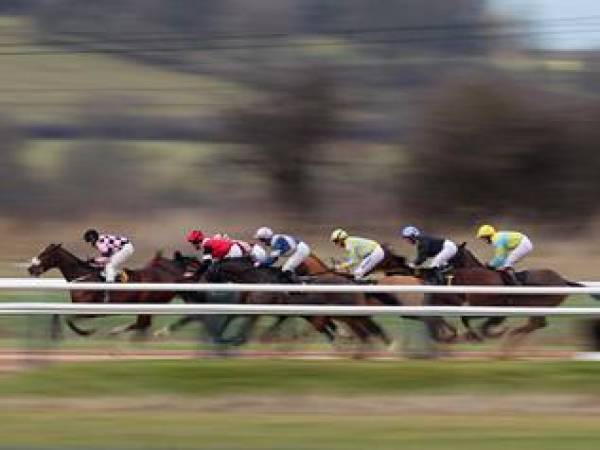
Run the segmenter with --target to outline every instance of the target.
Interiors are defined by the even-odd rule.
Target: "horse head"
[[[27,269],[30,275],[37,277],[49,270],[57,266],[60,262],[64,249],[62,249],[62,244],[51,243],[40,253],[35,257],[32,258],[31,263]]]

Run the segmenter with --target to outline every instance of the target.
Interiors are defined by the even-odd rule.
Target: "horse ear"
[[[467,242],[462,242],[459,246],[459,248],[464,249],[466,246]]]
[[[176,251],[175,251],[173,255],[175,260],[180,261],[184,258],[183,257],[182,253],[178,250]]]

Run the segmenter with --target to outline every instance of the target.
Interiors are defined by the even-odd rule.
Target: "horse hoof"
[[[165,327],[158,330],[153,333],[153,336],[157,338],[164,338],[170,336],[170,330],[166,327]]]
[[[502,337],[503,336],[507,333],[508,329],[505,327],[495,332],[487,331],[484,334],[484,335],[489,338],[493,339]]]

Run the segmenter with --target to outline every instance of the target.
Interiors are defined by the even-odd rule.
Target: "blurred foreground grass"
[[[354,416],[263,414],[253,415],[241,414],[172,412],[166,414],[160,411],[91,413],[87,412],[38,411],[25,413],[11,412],[0,413],[2,428],[1,449],[18,447],[32,449],[68,448],[87,449],[98,448],[231,449],[276,449],[280,450],[323,449],[402,449],[406,450],[441,449],[503,449],[510,447],[517,449],[597,449],[600,438],[597,417],[566,417],[560,416],[538,417],[523,415],[509,417],[495,416],[485,417],[452,415],[448,416]]]
[[[176,361],[126,361],[62,364],[0,377],[0,395],[6,397],[37,396],[59,398],[145,396],[190,396],[207,397],[225,395],[304,395],[309,394],[358,395],[459,393],[489,393],[498,394],[519,392],[538,393],[600,394],[600,365],[590,362],[483,361],[479,362],[451,361],[333,361],[251,360],[198,360]]]

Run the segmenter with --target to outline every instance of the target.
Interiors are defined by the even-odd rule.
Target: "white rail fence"
[[[190,314],[207,315],[238,315],[329,316],[333,317],[342,316],[390,315],[395,316],[466,316],[483,317],[500,316],[504,317],[539,316],[573,316],[600,317],[600,308],[584,307],[561,308],[535,307],[511,307],[429,306],[342,306],[320,305],[259,305],[237,304],[83,304],[58,303],[0,303],[0,315],[80,315],[87,314],[120,315],[126,314],[131,315],[143,314],[160,315],[186,315]]]
[[[453,294],[499,294],[522,295],[600,295],[600,286],[565,287],[537,286],[448,286],[422,285],[400,285],[312,284],[247,284],[231,283],[221,284],[199,283],[136,283],[70,282],[60,279],[1,278],[0,283],[0,290],[25,291],[165,291],[188,292],[283,292],[306,293],[428,293]]]
[[[303,305],[300,297],[297,305],[200,304],[82,304],[60,303],[0,303],[0,315],[75,314],[157,314],[162,315],[195,314],[270,315],[319,315],[338,316],[349,315],[458,316],[576,316],[600,317],[600,302],[598,308],[588,307],[561,307],[555,308],[539,307],[405,306],[357,306]],[[463,293],[529,295],[557,295],[600,294],[600,286],[596,285],[581,287],[539,287],[511,286],[507,287],[477,286],[441,286],[419,285],[394,286],[390,285],[294,285],[270,284],[205,284],[183,283],[72,283],[57,279],[28,279],[6,278],[0,280],[0,290],[9,291],[131,291],[260,292],[333,293],[337,292],[412,293]]]

